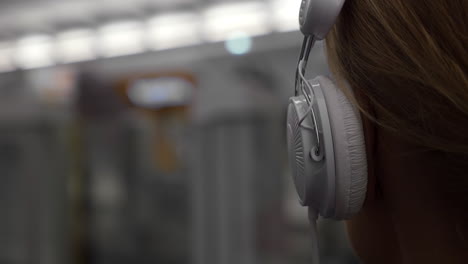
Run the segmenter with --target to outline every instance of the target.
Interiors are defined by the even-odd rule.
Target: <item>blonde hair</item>
[[[447,161],[447,167],[454,170],[444,175],[450,183],[455,190],[450,190],[451,195],[450,202],[457,203],[461,213],[466,217],[468,206],[468,110],[468,0],[433,0],[419,1],[397,0],[351,0],[346,2],[335,26],[327,38],[327,50],[330,66],[335,75],[347,81],[362,100],[357,99],[360,108],[365,115],[387,129],[391,129],[410,142],[439,154]],[[364,100],[378,112],[379,117],[364,109]]]

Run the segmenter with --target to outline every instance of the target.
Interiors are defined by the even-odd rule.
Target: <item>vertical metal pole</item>
[[[253,139],[252,126],[248,124],[240,124],[239,135],[239,146],[241,146],[239,153],[237,153],[239,158],[238,163],[239,169],[237,177],[240,179],[239,200],[240,228],[239,232],[240,236],[240,259],[239,263],[253,264],[255,260],[255,198],[254,194],[255,174],[255,161],[256,159],[254,149],[256,144]]]
[[[192,140],[193,148],[191,155],[192,161],[191,166],[193,170],[193,174],[191,178],[192,184],[191,208],[192,208],[192,247],[193,264],[201,264],[205,263],[206,255],[205,256],[206,247],[205,236],[206,232],[204,228],[204,221],[205,223],[204,215],[205,209],[204,202],[204,186],[205,186],[203,166],[204,162],[204,155],[202,155],[202,147],[205,142],[205,137],[203,137],[203,131],[198,127],[194,136],[194,140]]]
[[[256,198],[254,189],[256,174],[256,156],[254,134],[255,126],[248,120],[238,118],[228,121],[214,122],[202,127],[197,133],[195,141],[197,141],[192,165],[194,169],[192,191],[193,243],[193,256],[195,264],[255,264],[256,249],[255,240],[256,226],[255,209]]]
[[[229,264],[230,242],[231,237],[229,227],[229,204],[230,200],[228,187],[229,175],[227,160],[227,151],[229,151],[229,132],[227,128],[223,126],[217,128],[216,139],[216,162],[216,169],[215,173],[216,183],[216,204],[218,228],[217,240],[219,248],[218,263],[221,264]]]

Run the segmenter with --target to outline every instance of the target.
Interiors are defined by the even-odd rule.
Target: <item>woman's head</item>
[[[416,238],[410,235],[425,229],[428,234],[441,236],[449,250],[464,246],[468,223],[468,35],[468,0],[347,0],[336,25],[327,37],[327,50],[330,66],[336,77],[347,81],[356,95],[357,103],[366,117],[364,122],[370,167],[373,186],[362,214],[352,221],[350,232],[357,248],[369,248],[362,242],[374,238],[362,235],[361,226],[370,229],[378,227],[385,235],[376,236],[375,239],[383,238],[386,246],[406,258],[405,246],[418,247],[418,241],[407,241]],[[419,245],[431,245],[425,241],[419,241]],[[379,244],[374,240],[373,248]],[[374,253],[380,250],[375,248]]]

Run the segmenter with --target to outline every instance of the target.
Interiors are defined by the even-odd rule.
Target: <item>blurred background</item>
[[[233,0],[1,0],[0,8],[0,264],[124,264],[128,263],[197,264],[238,264],[310,263],[311,251],[306,209],[299,206],[287,166],[284,127],[288,97],[292,95],[296,62],[301,42],[297,19],[300,0],[237,1]],[[323,220],[320,225],[322,263],[357,263],[350,249],[342,224]],[[321,44],[312,52],[309,75],[328,74]]]

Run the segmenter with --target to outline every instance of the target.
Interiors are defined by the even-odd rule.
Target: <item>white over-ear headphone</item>
[[[314,263],[318,263],[318,250],[316,228],[316,222],[318,215],[327,218],[340,220],[349,218],[360,210],[364,202],[367,188],[367,163],[363,130],[359,113],[342,91],[338,89],[330,79],[320,76],[310,81],[306,80],[304,76],[308,58],[315,41],[324,39],[334,24],[343,6],[345,0],[303,0],[299,16],[301,30],[305,37],[299,60],[296,78],[295,97],[291,98],[288,108],[287,135],[289,160],[295,186],[300,198],[300,203],[309,208],[309,216],[313,233]]]

